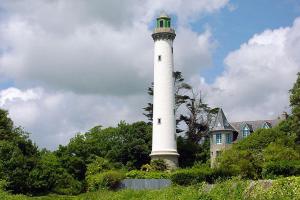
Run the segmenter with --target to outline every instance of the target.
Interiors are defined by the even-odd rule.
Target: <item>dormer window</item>
[[[221,133],[217,133],[216,136],[216,144],[222,144],[222,134]]]
[[[250,134],[250,130],[248,126],[247,125],[243,128],[242,132],[243,134],[243,138],[245,138],[249,136]]]
[[[266,122],[263,124],[263,128],[262,126],[263,129],[267,129],[271,128],[269,124]]]

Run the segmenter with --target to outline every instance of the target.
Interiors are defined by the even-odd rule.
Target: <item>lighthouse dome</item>
[[[159,14],[161,15],[157,18],[170,18],[168,14],[164,11],[163,11]]]

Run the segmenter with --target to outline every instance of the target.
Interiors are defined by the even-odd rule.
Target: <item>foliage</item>
[[[204,181],[210,181],[213,174],[213,170],[211,168],[207,167],[202,167],[198,168],[191,168],[181,169],[177,170],[171,174],[171,177],[172,183],[179,185],[192,185],[203,182]]]
[[[151,160],[150,167],[151,165],[152,170],[157,171],[163,171],[167,170],[167,166],[164,160],[160,159],[155,159],[157,160]]]
[[[299,145],[300,143],[300,122],[299,124],[300,118],[300,72],[296,75],[298,75],[298,77],[293,87],[290,91],[290,105],[292,109],[291,124],[291,128],[293,132],[297,134],[297,138],[296,140]]]
[[[251,199],[272,200],[274,199],[279,200],[296,200],[300,199],[300,177],[289,177],[287,178],[279,179],[268,184],[263,184],[263,182],[254,182],[254,184],[250,185],[249,189],[246,192],[244,196],[248,199],[253,200]]]
[[[124,179],[125,175],[124,173],[120,171],[110,170],[111,171],[107,171],[91,175],[87,176],[87,181],[88,191],[96,191],[100,189],[117,189],[117,188],[119,185],[120,181]]]
[[[192,166],[196,163],[199,162],[203,163],[208,162],[208,161],[210,157],[210,150],[209,152],[210,145],[209,141],[206,137],[202,144],[197,144],[194,142],[184,137],[180,136],[177,139],[177,145],[178,153],[180,154],[179,159],[179,166],[183,168]]]
[[[58,150],[55,153],[59,158],[62,164],[67,171],[77,179],[83,181],[85,177],[87,166],[99,157],[109,160],[112,168],[120,168],[124,166],[130,169],[139,169],[142,165],[150,162],[150,158],[149,156],[151,149],[151,135],[152,131],[151,126],[143,122],[137,122],[132,124],[128,124],[124,122],[120,122],[117,127],[111,127],[103,129],[100,125],[93,128],[85,134],[79,134],[74,137],[67,146],[60,146]]]
[[[151,165],[149,164],[144,164],[146,165],[142,165],[141,170],[142,171],[147,171],[145,172],[153,171],[153,169]]]
[[[148,171],[132,170],[126,173],[126,178],[139,179],[166,179],[170,178],[170,173],[168,172],[152,171],[146,172]]]
[[[62,194],[79,194],[82,190],[82,185],[79,181],[74,179],[62,166],[55,154],[47,151],[43,151],[40,156],[34,169],[30,172],[29,177],[29,181],[28,185],[30,186],[30,190],[32,194],[45,194],[51,192]]]
[[[108,160],[101,157],[96,157],[96,159],[91,163],[87,165],[87,169],[86,176],[92,175],[103,172],[104,171],[106,171],[112,169],[113,167],[112,165]]]
[[[233,147],[223,152],[217,160],[218,161],[217,168],[222,169],[230,169],[231,173],[235,175],[239,175],[244,178],[248,178],[255,179],[262,178],[262,173],[264,169],[264,177],[268,175],[265,173],[271,173],[271,168],[274,164],[268,162],[276,162],[280,160],[284,161],[288,160],[290,161],[299,159],[299,153],[295,149],[295,138],[293,134],[287,133],[281,130],[282,126],[278,126],[280,127],[269,129],[261,129],[253,133],[248,137],[237,143],[233,145]],[[264,168],[268,166],[268,171]]]
[[[121,190],[117,191],[101,190],[94,192],[85,193],[77,196],[61,196],[53,195],[35,198],[19,195],[11,195],[7,193],[0,192],[0,199],[17,200],[31,200],[35,199],[46,200],[102,200],[123,200],[131,199],[136,200],[140,199],[151,200],[162,199],[200,200],[239,200],[243,199],[252,200],[296,200],[300,199],[300,177],[289,177],[270,181],[249,181],[236,178],[221,182],[211,185],[203,183],[192,186],[184,187],[186,186],[174,186],[158,190],[141,190],[137,191],[131,190]]]
[[[31,192],[28,183],[28,178],[30,173],[33,169],[36,164],[38,157],[38,151],[36,146],[28,137],[29,134],[20,128],[14,128],[12,120],[8,117],[8,113],[5,111],[0,109],[0,179],[3,179],[7,181],[7,189],[12,191],[15,193],[27,193]]]

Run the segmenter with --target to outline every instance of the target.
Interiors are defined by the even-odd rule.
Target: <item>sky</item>
[[[129,123],[145,119],[142,108],[151,100],[147,95],[147,88],[153,80],[153,42],[151,35],[155,19],[163,9],[172,17],[174,27],[177,35],[174,42],[174,51],[175,69],[182,72],[186,81],[203,94],[205,100],[211,107],[222,107],[229,120],[234,121],[269,119],[277,118],[283,111],[289,111],[289,92],[300,70],[300,5],[300,1],[296,0],[164,0],[38,0],[1,0],[0,5],[0,108],[8,110],[16,126],[21,126],[27,131],[31,133],[30,137],[39,147],[53,150],[60,144],[65,144],[77,133],[87,131],[96,125],[115,126],[123,119]]]

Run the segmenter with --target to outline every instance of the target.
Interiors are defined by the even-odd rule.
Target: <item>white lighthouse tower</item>
[[[163,13],[157,18],[156,27],[152,35],[154,42],[154,86],[153,109],[153,123],[152,146],[152,151],[150,155],[152,160],[157,159],[163,159],[170,169],[178,167],[178,158],[179,154],[177,153],[176,136],[175,110],[174,103],[175,105],[174,92],[174,78],[173,74],[174,70],[173,61],[173,41],[176,35],[174,30],[171,26],[171,20],[169,16]]]

